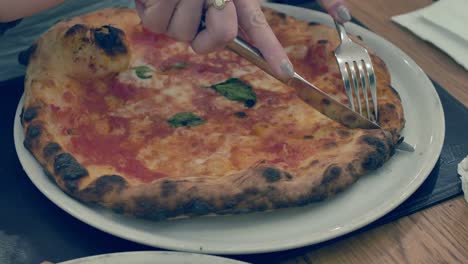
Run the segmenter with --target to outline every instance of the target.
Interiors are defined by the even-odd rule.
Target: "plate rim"
[[[221,254],[229,255],[242,254],[265,253],[302,247],[330,240],[357,230],[380,218],[395,208],[402,203],[421,186],[434,167],[440,155],[443,146],[445,135],[445,122],[444,111],[440,99],[433,85],[428,77],[414,60],[392,43],[367,29],[355,24],[347,25],[347,26],[358,28],[365,31],[373,37],[385,42],[392,47],[393,51],[401,54],[402,58],[410,62],[416,66],[416,70],[423,74],[423,78],[427,83],[429,89],[438,103],[438,112],[439,116],[437,119],[442,123],[439,129],[440,137],[439,144],[433,145],[432,154],[426,161],[426,165],[414,176],[411,182],[400,195],[385,207],[380,207],[372,212],[361,217],[357,220],[352,221],[335,232],[328,232],[328,236],[322,233],[316,238],[304,239],[294,243],[285,244],[269,246],[255,244],[256,247],[247,249],[240,247],[213,248],[201,247],[195,241],[190,243],[180,242],[180,240],[159,236],[157,242],[149,241],[139,238],[135,235],[130,235],[125,232],[120,232],[115,230],[116,224],[105,219],[100,221],[108,222],[107,224],[97,223],[93,220],[87,219],[74,210],[68,208],[64,202],[60,201],[60,197],[54,197],[39,183],[28,173],[23,164],[24,157],[20,157],[19,148],[24,148],[22,142],[18,142],[17,125],[18,120],[24,95],[21,98],[15,115],[14,130],[14,134],[15,148],[22,167],[32,182],[49,200],[74,217],[87,224],[102,231],[127,240],[146,245],[175,250],[181,250],[187,252]],[[270,3],[264,5],[279,9],[283,8],[301,10],[301,12],[308,12],[312,15],[319,16],[324,16],[324,13],[300,7],[294,6]],[[95,210],[84,204],[80,204],[90,210]],[[73,199],[64,193],[63,194],[66,198]],[[126,226],[134,231],[137,231],[133,228]]]
[[[89,261],[93,261],[103,259],[101,258],[106,258],[107,260],[111,260],[115,258],[128,257],[146,257],[144,256],[152,257],[156,256],[160,257],[162,256],[179,257],[181,256],[203,258],[202,260],[207,260],[212,261],[217,263],[234,264],[248,264],[248,263],[233,259],[218,256],[203,254],[188,252],[170,251],[154,250],[150,250],[146,251],[142,250],[140,251],[130,251],[107,253],[101,254],[83,257],[72,259],[57,263],[55,264],[85,264]],[[164,259],[160,260],[164,261]],[[162,263],[164,262],[157,262]]]

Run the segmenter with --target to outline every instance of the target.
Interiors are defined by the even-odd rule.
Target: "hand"
[[[345,0],[319,0],[319,2],[323,8],[325,8],[330,15],[336,20],[342,23],[346,22],[351,20],[351,16],[349,11],[345,4]]]
[[[282,78],[287,79],[292,76],[294,70],[284,50],[268,24],[258,2],[253,0],[234,0],[227,2],[223,9],[219,10],[214,7],[208,7],[206,14],[206,27],[203,31],[198,32],[201,16],[204,9],[205,0],[135,0],[137,11],[142,20],[143,25],[150,30],[157,33],[164,33],[178,40],[189,42],[196,53],[207,53],[224,47],[237,36],[239,26],[253,42],[253,43],[262,53],[274,72]]]

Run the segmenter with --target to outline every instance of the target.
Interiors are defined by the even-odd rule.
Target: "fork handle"
[[[342,42],[350,41],[350,40],[345,29],[344,25],[340,22],[336,20],[334,20],[337,31],[341,41]]]

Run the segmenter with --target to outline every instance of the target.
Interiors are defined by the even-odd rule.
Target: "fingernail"
[[[343,5],[337,7],[336,12],[338,16],[342,21],[342,22],[346,22],[351,20],[351,16],[349,11],[347,7]]]
[[[280,67],[284,75],[286,75],[288,77],[292,77],[294,74],[294,69],[290,61],[286,59],[284,59],[281,61],[281,65]]]

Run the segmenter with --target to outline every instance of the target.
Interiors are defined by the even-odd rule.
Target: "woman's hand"
[[[237,36],[239,26],[254,43],[254,44],[262,53],[274,72],[282,78],[286,79],[293,75],[293,68],[284,50],[268,24],[260,8],[259,2],[254,0],[240,0],[226,1],[224,8],[219,10],[212,6],[208,7],[206,14],[206,28],[202,31],[198,33],[198,29],[206,0],[136,0],[137,11],[140,16],[145,27],[154,32],[159,33],[164,33],[178,40],[189,42],[196,53],[207,53],[222,48]]]
[[[13,1],[7,0],[0,0],[0,22],[7,22],[32,15],[39,12],[53,7],[63,2],[65,0],[43,0],[39,1],[25,0],[17,0]]]
[[[335,19],[343,23],[348,21],[351,20],[351,16],[349,11],[345,4],[345,0],[319,0],[320,3],[323,8],[326,9],[329,14]]]
[[[293,75],[294,70],[284,50],[268,24],[261,10],[259,1],[253,0],[234,0],[226,1],[224,8],[219,10],[212,6],[208,7],[206,14],[206,27],[203,31],[198,32],[201,16],[205,8],[206,0],[135,0],[137,10],[145,27],[154,32],[166,34],[178,40],[189,42],[196,53],[207,53],[224,47],[237,36],[239,27],[252,40],[254,45],[259,49],[274,72],[283,79],[287,79]],[[344,4],[344,0],[319,0],[323,7],[336,19],[342,22],[350,21],[351,17],[348,10]]]

